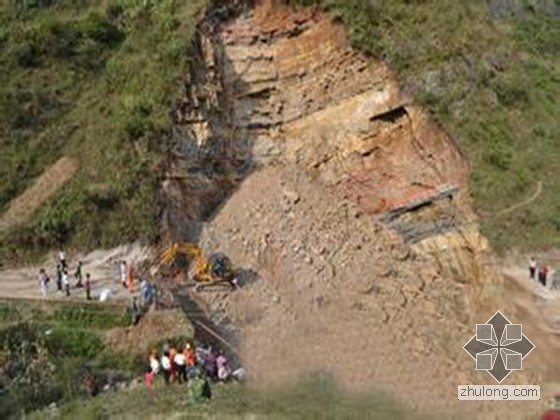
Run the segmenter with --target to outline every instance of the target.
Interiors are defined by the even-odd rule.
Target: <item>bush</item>
[[[56,384],[54,366],[51,362],[44,341],[41,337],[39,328],[35,325],[28,323],[20,323],[0,330],[0,352],[3,356],[2,370],[0,368],[0,381],[7,390],[7,394],[2,397],[0,411],[5,419],[20,410],[30,410],[60,399],[61,393]]]
[[[38,227],[39,235],[45,238],[50,238],[52,244],[64,244],[74,232],[76,226],[79,221],[79,214],[82,195],[77,191],[64,191],[59,197],[59,199],[51,203],[40,217],[38,221]]]
[[[509,169],[512,159],[513,154],[510,148],[498,140],[494,140],[489,143],[485,152],[484,156],[486,161],[495,167],[503,171]]]
[[[52,320],[62,323],[66,327],[105,329],[127,326],[130,324],[130,318],[125,310],[117,312],[103,308],[93,308],[75,305],[70,306],[62,306],[56,309]]]
[[[81,21],[79,25],[82,32],[86,37],[99,43],[103,44],[108,47],[113,47],[119,44],[124,39],[124,35],[107,17],[97,13],[90,13],[85,19]]]
[[[103,344],[100,338],[90,331],[71,328],[56,327],[52,329],[50,334],[46,336],[46,347],[53,356],[60,358],[66,358],[73,357],[89,359],[90,360],[97,356],[103,349]]]

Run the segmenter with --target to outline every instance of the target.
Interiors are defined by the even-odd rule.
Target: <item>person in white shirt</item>
[[[66,269],[63,270],[62,281],[66,296],[70,296],[70,283],[68,273]]]
[[[42,268],[41,267],[39,274],[39,282],[41,290],[43,297],[47,297],[48,293],[48,285],[49,279],[44,269]]]
[[[160,369],[160,364],[156,356],[156,354],[152,353],[150,356],[150,366],[152,373],[156,374],[157,375],[159,373]]]
[[[538,264],[536,259],[534,258],[536,257],[531,257],[529,263],[529,277],[531,280],[535,280],[535,277],[537,265]]]
[[[59,260],[61,265],[63,269],[66,269],[67,267],[66,256],[65,251],[61,249],[59,252]]]
[[[125,287],[126,289],[127,273],[127,264],[125,260],[122,260],[120,264],[120,272],[121,282],[124,288]]]
[[[170,352],[166,351],[161,358],[161,364],[162,370],[164,377],[165,384],[168,385],[170,380],[171,370],[171,362],[169,357],[169,353]]]
[[[182,383],[187,381],[186,365],[186,360],[185,355],[181,352],[177,352],[175,356],[174,357],[174,362],[177,367],[177,375],[179,383]]]

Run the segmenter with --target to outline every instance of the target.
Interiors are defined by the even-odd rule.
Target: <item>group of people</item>
[[[56,265],[56,290],[63,293],[67,296],[71,296],[71,288],[85,289],[85,296],[86,300],[92,300],[92,283],[90,273],[86,273],[83,277],[83,264],[81,260],[77,262],[73,275],[75,283],[71,285],[70,267],[64,250],[60,250],[58,254],[58,259]],[[128,264],[124,259],[119,262],[119,268],[120,280],[123,286],[131,292],[135,291],[135,276],[133,264]],[[47,297],[50,291],[50,278],[44,268],[41,268],[38,276],[41,295]],[[142,302],[150,298],[152,294],[151,288],[146,286],[145,281],[141,287],[141,294]]]
[[[551,270],[549,266],[539,261],[535,257],[531,257],[529,263],[529,276],[531,280],[538,281],[543,287],[547,287],[548,281],[548,276]],[[557,287],[555,279],[551,283],[551,288],[555,288]]]
[[[215,353],[211,346],[207,349],[199,348],[195,349],[190,343],[186,343],[182,350],[172,346],[165,345],[162,351],[161,358],[156,351],[152,351],[149,356],[149,363],[145,375],[145,381],[147,386],[152,387],[155,379],[159,375],[161,375],[166,385],[176,382],[180,384],[185,383],[192,379],[204,377],[208,379],[226,381],[232,378],[240,379],[241,371],[232,372],[227,359],[222,351]]]
[[[70,296],[70,292],[71,286],[70,282],[69,267],[64,250],[60,250],[58,257],[58,261],[56,265],[56,291],[65,293],[66,296]],[[89,273],[86,273],[84,282],[82,271],[82,262],[78,261],[74,274],[76,281],[74,287],[79,288],[85,288],[86,300],[91,300],[91,277]],[[44,268],[41,268],[39,272],[39,284],[41,293],[43,297],[47,297],[49,293],[49,289],[50,279]]]

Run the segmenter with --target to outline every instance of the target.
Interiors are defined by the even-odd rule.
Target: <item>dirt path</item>
[[[68,181],[69,181],[78,169],[78,162],[71,158],[65,156],[60,159],[41,174],[27,190],[11,201],[7,210],[0,218],[0,232],[13,226],[24,222],[48,199],[54,194]]]
[[[109,289],[113,300],[127,299],[131,296],[129,292],[124,290],[119,280],[119,269],[118,264],[120,260],[124,259],[128,262],[138,263],[151,255],[151,250],[135,244],[131,244],[108,250],[98,250],[85,255],[69,255],[70,273],[71,277],[70,282],[72,286],[76,283],[73,276],[77,262],[81,260],[83,264],[82,274],[90,273],[92,280],[92,295],[97,298],[103,289]],[[49,287],[49,295],[46,299],[69,299],[62,293],[56,291],[56,255],[52,254],[40,265],[14,269],[0,270],[0,297],[35,299],[44,299],[41,294],[37,278],[37,274],[40,268],[44,267],[51,280]],[[84,300],[85,296],[85,290],[72,287],[70,299]]]
[[[542,192],[543,186],[542,181],[538,181],[536,189],[532,196],[525,200],[507,208],[493,214],[493,216],[500,216],[511,213],[519,208],[530,204],[538,198]]]

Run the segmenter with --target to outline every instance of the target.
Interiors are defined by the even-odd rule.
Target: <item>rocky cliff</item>
[[[196,59],[185,87],[185,96],[176,113],[175,137],[177,146],[164,186],[170,205],[165,215],[171,236],[175,239],[194,239],[198,232],[198,222],[206,220],[248,173],[260,166],[292,162],[334,192],[355,202],[362,211],[387,223],[422,252],[434,252],[446,247],[486,250],[487,244],[478,234],[474,215],[470,207],[467,181],[468,165],[452,140],[400,91],[397,81],[386,66],[352,49],[342,28],[315,9],[289,10],[263,2],[256,8],[215,8],[200,25],[194,48]],[[468,276],[471,263],[460,258],[451,262],[454,269]],[[434,236],[439,236],[434,247]]]
[[[165,216],[169,237],[175,240],[200,240],[207,249],[221,248],[241,267],[257,271],[260,279],[232,295],[204,296],[218,321],[231,323],[243,335],[245,360],[253,378],[264,383],[322,369],[333,371],[346,385],[363,388],[377,384],[410,396],[417,407],[438,407],[437,399],[456,399],[456,384],[473,381],[471,361],[459,352],[473,324],[488,318],[498,305],[490,290],[500,287],[501,279],[494,269],[487,242],[479,233],[468,190],[468,165],[451,139],[403,93],[387,66],[352,49],[342,27],[315,8],[289,9],[263,0],[254,7],[215,7],[200,24],[194,49],[196,53],[181,105],[176,109],[175,148],[163,189],[169,204]],[[348,364],[342,358],[350,350],[367,357]],[[427,375],[418,379],[418,369]]]

